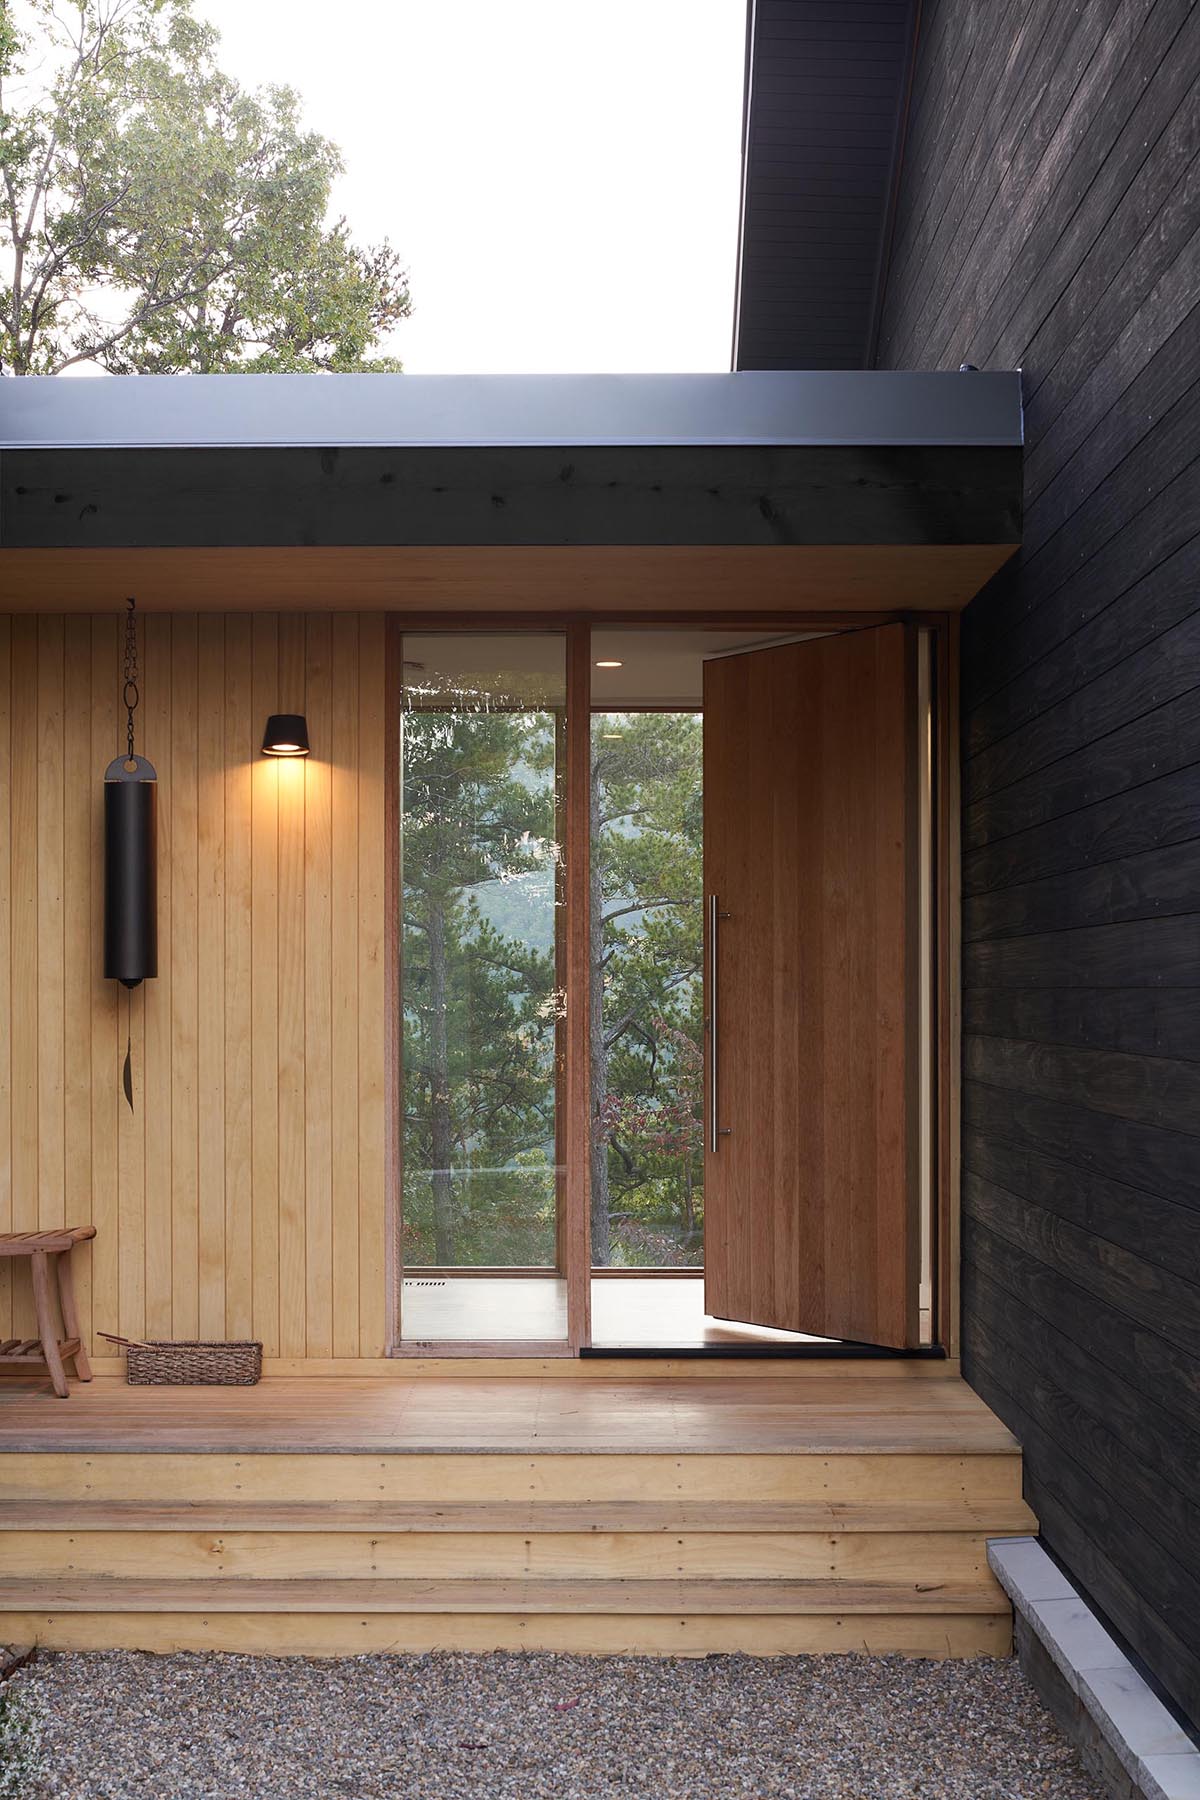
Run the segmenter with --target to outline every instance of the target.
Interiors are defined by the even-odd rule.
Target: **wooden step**
[[[713,1579],[858,1579],[923,1582],[987,1579],[986,1535],[981,1532],[831,1533],[525,1532],[491,1533],[156,1532],[144,1535],[86,1529],[72,1533],[0,1532],[0,1581],[25,1577],[49,1582],[91,1577],[172,1579],[273,1577],[281,1580],[318,1579],[567,1579],[676,1577],[690,1581]]]
[[[0,1501],[140,1501],[150,1492],[162,1503],[367,1504],[470,1505],[486,1494],[491,1503],[723,1504],[733,1497],[745,1504],[963,1503],[987,1512],[997,1501],[1010,1506],[1021,1497],[1021,1458],[1017,1449],[995,1453],[711,1453],[476,1453],[327,1454],[269,1453],[10,1452],[0,1456]]]
[[[611,1614],[640,1616],[683,1613],[691,1616],[1007,1614],[1007,1598],[994,1580],[903,1583],[843,1580],[780,1581],[726,1580],[344,1580],[204,1579],[163,1581],[95,1578],[57,1581],[19,1579],[0,1582],[0,1613],[249,1611],[263,1613]]]
[[[0,1501],[0,1532],[172,1532],[473,1533],[688,1532],[767,1533],[846,1532],[986,1532],[992,1535],[1019,1535],[1036,1529],[1036,1518],[1021,1498],[996,1499],[983,1505],[956,1498],[919,1500],[752,1502],[727,1499],[697,1503],[687,1501],[435,1502],[330,1502],[106,1500],[25,1499]]]
[[[31,1611],[0,1614],[6,1635],[16,1642],[36,1642],[48,1649],[226,1652],[275,1656],[340,1657],[376,1653],[535,1651],[580,1655],[693,1657],[740,1653],[757,1657],[854,1653],[928,1658],[1005,1657],[1012,1653],[1011,1617],[1007,1612],[917,1612],[697,1615],[684,1611],[656,1614],[435,1612],[431,1613],[212,1611]]]

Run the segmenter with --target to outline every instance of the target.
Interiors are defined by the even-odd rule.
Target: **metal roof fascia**
[[[0,449],[575,446],[902,445],[1018,446],[1023,442],[1020,371],[944,372],[849,370],[845,371],[765,371],[694,375],[253,375],[0,378]]]

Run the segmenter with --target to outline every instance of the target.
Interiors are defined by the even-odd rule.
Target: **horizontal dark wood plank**
[[[1197,350],[1188,324],[1200,278],[1200,234],[1195,233],[1088,376],[1054,410],[1053,420],[1026,456],[1026,501],[1030,517],[1025,539],[1032,547],[1050,532],[1095,485],[1095,470],[1111,468],[1153,428],[1162,411],[1196,378]],[[1061,398],[1057,391],[1045,397],[1048,403]]]
[[[1056,592],[1080,579],[1081,567],[1108,556],[1110,545],[1119,555],[1125,533],[1158,496],[1171,489],[1178,470],[1190,477],[1200,439],[1200,386],[1193,386],[1172,405],[1149,438],[1144,438],[1097,486],[1054,534],[1021,560],[1022,612],[1035,608]]]
[[[1025,566],[1018,558],[990,589],[987,603],[964,633],[964,675],[968,683],[966,701],[968,750],[972,753],[1013,725],[979,731],[974,718],[1000,689],[1013,686],[1048,655],[1117,602],[1128,602],[1125,612],[1132,635],[1131,650],[1195,611],[1194,545],[1200,533],[1200,467],[1189,459],[1099,556],[1090,540],[1080,540],[1077,570],[1058,590],[1046,596],[1026,581]],[[1105,664],[1096,662],[1088,646],[1088,667],[1100,674]],[[1139,623],[1148,610],[1149,626]]]
[[[1138,1578],[1103,1552],[1057,1496],[1035,1474],[1027,1480],[1026,1492],[1031,1501],[1038,1500],[1043,1539],[1064,1565],[1072,1570],[1084,1593],[1143,1664],[1148,1664],[1160,1687],[1185,1717],[1200,1717],[1200,1681],[1196,1677],[1197,1659],[1168,1627],[1147,1596]],[[1111,1534],[1107,1540],[1124,1565],[1123,1543],[1114,1543]]]
[[[964,768],[964,791],[968,805],[1104,737],[1182,694],[1200,691],[1200,605],[1180,622],[1171,624],[1147,642],[1126,639],[1119,660],[1107,664],[1089,679],[1084,673],[1089,655],[1105,656],[1096,638],[1110,639],[1111,630],[1086,629],[1021,680],[1024,718],[1001,738],[972,755]],[[1200,543],[1186,556],[1181,555],[1181,577],[1187,561],[1200,563]],[[1073,677],[1077,685],[1059,694],[1053,693]]]
[[[1200,1609],[1193,1610],[1198,1586],[1178,1553],[1194,1539],[1194,1509],[1185,1485],[1165,1484],[1160,1492],[1145,1471],[1162,1451],[1170,1454],[1170,1433],[1160,1449],[1150,1431],[1136,1434],[1147,1453],[1145,1462],[1121,1436],[1122,1427],[1135,1421],[1126,1418],[1128,1390],[1123,1391],[1119,1418],[1100,1410],[1101,1398],[1093,1383],[1090,1394],[1094,1409],[1080,1409],[1069,1455],[1054,1452],[1073,1413],[1073,1400],[1065,1385],[1076,1374],[1055,1363],[1055,1353],[1070,1358],[1069,1342],[997,1288],[988,1291],[979,1277],[976,1290],[985,1329],[977,1335],[971,1356],[1002,1382],[1018,1387],[1026,1433],[1031,1425],[1046,1434],[1043,1478],[1090,1528],[1098,1544],[1122,1544],[1126,1567],[1141,1580],[1146,1597],[1180,1641],[1195,1650],[1200,1629]],[[1018,1329],[1031,1334],[1012,1364],[999,1363],[985,1326],[991,1321],[1006,1336]]]
[[[999,1363],[990,1345],[978,1345],[971,1352],[972,1381],[1001,1416],[1008,1416],[1028,1447],[1024,1494],[1037,1513],[1043,1539],[1070,1570],[1086,1594],[1150,1663],[1167,1692],[1187,1711],[1194,1711],[1193,1699],[1200,1696],[1196,1654],[1168,1622],[1157,1591],[1170,1583],[1170,1559],[1143,1520],[1121,1503],[1122,1485],[1096,1481],[1074,1458],[1065,1455],[1041,1414],[1025,1403],[1030,1397],[1016,1378],[1024,1371]],[[1097,1508],[1102,1510],[1099,1538],[1092,1520]],[[1020,1384],[1020,1399],[1007,1391]]]
[[[1126,383],[1115,352],[1097,373],[1106,376],[1109,384],[1096,404],[1107,408],[1086,430],[1089,414],[1081,422],[1082,441],[1066,462],[1049,462],[1053,445],[1037,466],[1037,482],[1027,464],[1025,491],[1026,509],[1023,542],[1031,559],[1063,529],[1072,517],[1162,425],[1163,417],[1176,406],[1185,407],[1200,381],[1200,335],[1192,329],[1187,299],[1171,292],[1172,333]],[[1198,238],[1180,278],[1191,293],[1200,265],[1200,242]],[[1120,343],[1130,363],[1149,348],[1131,326],[1131,336]]]
[[[1200,688],[1194,688],[1050,764],[964,807],[963,844],[967,851],[1150,782],[1200,760]]]
[[[1042,41],[1062,22],[1044,9],[1032,9],[1022,0],[1010,0],[990,8],[983,19],[973,7],[957,26],[966,39],[952,61],[958,85],[933,97],[937,104],[923,106],[919,92],[914,91],[915,118],[910,122],[911,149],[906,145],[904,182],[897,231],[897,246],[888,285],[893,320],[884,324],[890,335],[924,330],[935,276],[948,264],[966,199],[988,175],[988,165],[1020,84],[1028,79]],[[924,62],[933,49],[923,26],[919,62]],[[1048,64],[1034,88],[1041,95],[1049,78]],[[972,43],[971,24],[980,28]]]
[[[1193,81],[1154,148],[1105,219],[1102,199],[1093,189],[1064,230],[1061,252],[1057,244],[1045,268],[1051,282],[1064,281],[1052,307],[1045,308],[1045,291],[1036,285],[1026,291],[1005,329],[1005,341],[1022,344],[1028,404],[1026,445],[1036,447],[1057,418],[1059,407],[1075,393],[1125,328],[1193,233],[1200,171],[1195,127],[1200,86]],[[1048,397],[1040,394],[1047,380],[1055,383]]]
[[[1123,859],[967,897],[963,911],[963,935],[966,942],[1195,912],[1200,900],[1200,837],[1181,844],[1175,843]]]
[[[1194,1136],[1200,1135],[1200,1064],[1101,1050],[987,1036],[965,1037],[963,1063],[967,1077],[1051,1099],[1063,1099],[1107,1115]]]
[[[1182,1642],[1195,1648],[1200,1634],[1200,1610],[1192,1611],[1199,1584],[1186,1566],[1185,1549],[1195,1538],[1196,1509],[1181,1461],[1186,1445],[1177,1436],[1178,1422],[1168,1417],[1149,1423],[1145,1398],[1077,1352],[1066,1337],[979,1274],[973,1278],[973,1292],[984,1328],[975,1338],[973,1357],[991,1368],[996,1360],[987,1327],[1007,1338],[1020,1332],[1022,1349],[995,1372],[1002,1379],[1006,1365],[1017,1380],[1022,1407],[1056,1447],[1071,1429],[1071,1452],[1051,1457],[1045,1479],[1060,1490],[1081,1520],[1086,1519],[1100,1543],[1122,1542],[1127,1567],[1143,1575],[1147,1597]],[[1165,1456],[1176,1479],[1154,1478]],[[1103,1408],[1101,1382],[1114,1393],[1111,1408]],[[1082,1403],[1074,1397],[1082,1379],[1087,1397]]]
[[[962,197],[945,218],[947,251],[939,279],[922,298],[920,331],[924,357],[943,359],[951,339],[963,356],[987,327],[987,304],[1003,286],[1005,297],[1021,285],[1015,271],[1031,262],[1028,242],[1069,165],[1072,150],[1097,114],[1104,117],[1106,96],[1120,72],[1125,37],[1153,0],[1121,5],[1118,0],[1101,0],[1082,9],[1035,8],[1028,35],[1038,34],[1027,68],[1011,72],[999,95],[1010,104],[970,184],[955,191]],[[1005,140],[1007,157],[997,157],[995,137]]]
[[[1200,1005],[1193,991],[1158,988],[1040,989],[970,987],[963,995],[963,1031],[968,1034],[1031,1039],[1047,1044],[1069,1044],[1146,1056],[1160,1056],[1200,1062]]]
[[[974,895],[1135,856],[1167,844],[1185,845],[1194,838],[1200,797],[1200,765],[1193,764],[1132,789],[991,842],[963,857],[963,893]]]
[[[1195,1254],[1196,1212],[1095,1171],[1083,1169],[1065,1158],[1034,1149],[1027,1143],[969,1128],[963,1138],[964,1165],[972,1177],[988,1182],[1060,1218],[1099,1241],[1122,1248],[1141,1261],[1168,1271],[1185,1285],[1192,1308],[1200,1270]],[[1181,1327],[1193,1333],[1199,1323],[1186,1306],[1174,1315],[1159,1310],[1149,1328],[1172,1339]],[[1200,1396],[1200,1369],[1191,1364],[1187,1382]],[[1073,1280],[1083,1280],[1084,1262],[1067,1270]]]
[[[1019,532],[1019,451],[998,449],[734,447],[586,448],[165,450],[120,450],[98,457],[74,451],[9,451],[0,456],[0,540],[5,548],[260,545],[459,545],[889,543],[920,541],[964,543],[1015,542]]]
[[[1165,1408],[1072,1336],[1066,1320],[1079,1323],[1090,1296],[1062,1281],[1058,1286],[1064,1314],[1056,1321],[1030,1305],[1022,1293],[991,1278],[978,1261],[972,1261],[971,1290],[980,1327],[975,1342],[987,1344],[990,1334],[1019,1337],[1021,1361],[1041,1379],[1025,1374],[1020,1391],[1038,1402],[1033,1409],[1057,1438],[1073,1404],[1084,1414],[1071,1455],[1096,1478],[1111,1478],[1113,1467],[1124,1459],[1135,1472],[1121,1501],[1133,1510],[1144,1506],[1154,1517],[1149,1526],[1171,1554],[1193,1541],[1200,1512],[1186,1469],[1195,1466],[1196,1433],[1183,1418]],[[1120,1331],[1123,1321],[1111,1313],[1108,1322]],[[1154,1474],[1165,1469],[1156,1495]],[[1020,1279],[1015,1270],[1001,1267],[1013,1279]],[[1183,1564],[1181,1587],[1190,1581]]]
[[[1111,1366],[1195,1430],[1200,1392],[1196,1361],[1200,1339],[1200,1288],[1154,1262],[974,1174],[964,1188],[964,1213],[978,1229],[969,1260],[972,1268],[983,1270],[1076,1339],[1090,1358]]]
[[[1062,289],[1064,270],[1047,266],[1062,229],[1095,188],[1093,230],[1106,217],[1144,159],[1172,103],[1154,80],[1187,22],[1188,0],[1123,0],[1098,22],[1101,33],[1078,31],[1066,47],[1066,57],[1047,90],[1047,103],[1024,117],[1024,127],[981,246],[963,260],[963,275],[986,285],[967,294],[964,322],[967,339],[981,353],[995,354],[1021,294],[1036,284],[1047,297]],[[935,329],[928,340],[931,355],[945,340]]]
[[[1098,1112],[1085,1106],[967,1078],[963,1085],[963,1129],[1020,1144],[1075,1164],[1076,1168],[1150,1192],[1200,1216],[1200,1192],[1195,1181],[1196,1149],[1194,1137]]]
[[[1101,47],[1078,84],[1036,168],[1023,158],[1007,171],[1011,229],[988,232],[989,256],[971,272],[989,285],[968,295],[967,327],[980,362],[1010,349],[1014,339],[1009,326],[1020,297],[1032,286],[1040,292],[1044,304],[1059,296],[1079,256],[1080,238],[1068,238],[1064,254],[1063,237],[1074,217],[1083,211],[1082,238],[1098,232],[1146,160],[1194,78],[1196,38],[1189,0],[1139,0],[1118,6],[1105,24]],[[1069,83],[1076,71],[1069,67],[1062,72]]]
[[[1193,918],[1141,921],[968,945],[963,953],[965,986],[1033,989],[1062,988],[1160,987],[1167,969],[1174,988],[1189,991],[1200,987],[1200,922]]]

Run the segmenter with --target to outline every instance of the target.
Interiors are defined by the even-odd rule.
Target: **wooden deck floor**
[[[135,1388],[109,1377],[73,1386],[69,1401],[55,1399],[43,1381],[11,1381],[0,1384],[0,1452],[368,1453],[711,1454],[1006,1454],[1017,1449],[1011,1434],[961,1378],[855,1374],[817,1376],[800,1374],[692,1379],[486,1379],[465,1376],[405,1380],[272,1378],[253,1388]]]

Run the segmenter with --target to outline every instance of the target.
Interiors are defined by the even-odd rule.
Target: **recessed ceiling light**
[[[595,666],[600,669],[617,669],[623,667],[623,662],[618,660],[605,659],[603,660],[597,660]]]

